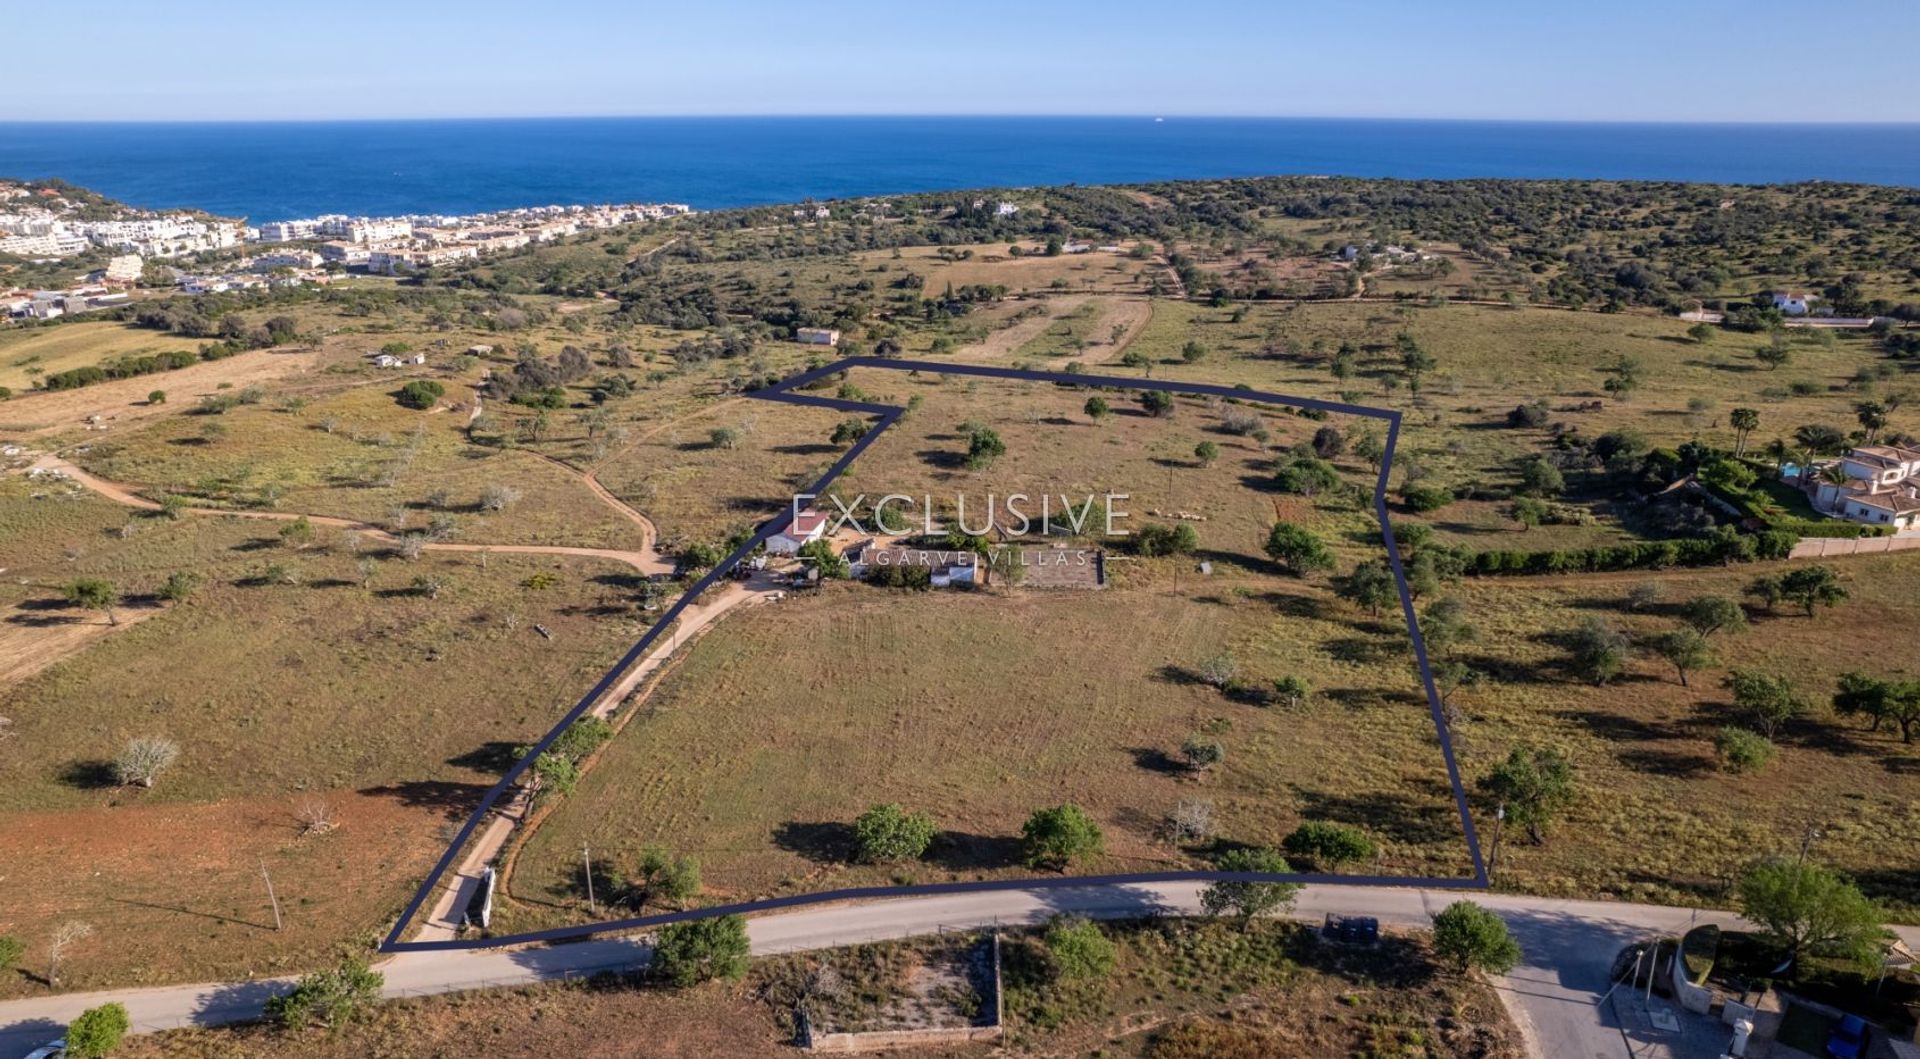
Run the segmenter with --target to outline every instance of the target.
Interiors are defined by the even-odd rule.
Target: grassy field
[[[27,649],[36,636],[78,625],[98,627],[89,647],[0,692],[8,736],[0,740],[0,862],[7,862],[11,900],[0,911],[0,929],[38,946],[51,924],[70,917],[94,923],[101,937],[73,958],[74,986],[172,980],[302,966],[336,942],[384,925],[438,850],[448,818],[466,812],[502,767],[510,746],[537,738],[639,633],[639,616],[625,600],[629,569],[609,562],[536,556],[428,555],[411,562],[370,551],[371,571],[328,530],[307,549],[283,545],[272,523],[143,516],[93,496],[10,478],[0,481],[0,553],[6,554],[6,642]],[[180,758],[152,790],[113,786],[106,765],[129,738],[153,735],[178,743]],[[64,607],[57,586],[80,575],[109,578],[145,620],[108,629],[103,615]],[[294,811],[307,793],[323,793],[342,817],[339,834],[300,840]],[[293,926],[281,934],[260,927],[259,857],[273,870]],[[187,603],[163,604],[145,599],[175,570],[198,571],[201,585]],[[298,585],[258,583],[275,563],[299,576]],[[437,600],[413,587],[417,577],[438,582]],[[30,989],[29,979],[7,975],[0,990]],[[552,577],[551,588],[525,587],[536,574]]]
[[[271,398],[215,416],[173,416],[141,431],[94,444],[79,458],[85,469],[113,481],[137,486],[151,499],[180,494],[199,506],[288,511],[351,518],[394,530],[424,530],[435,516],[452,519],[454,541],[508,544],[548,544],[633,548],[640,544],[641,529],[597,500],[583,484],[536,453],[477,444],[466,437],[466,411],[428,413],[402,408],[391,395],[402,379],[389,377],[380,384],[352,387],[293,408]],[[500,512],[481,511],[479,495],[493,484],[518,490],[521,498]],[[449,379],[448,400],[472,401],[470,390]]]
[[[1379,534],[1370,509],[1328,497],[1319,504],[1280,492],[1273,486],[1276,451],[1309,438],[1322,423],[1291,415],[1282,407],[1180,398],[1170,418],[1146,416],[1128,391],[1103,392],[1114,414],[1096,421],[1082,410],[1091,393],[1026,382],[855,369],[849,380],[872,400],[914,409],[872,445],[836,485],[842,497],[933,496],[936,510],[950,518],[961,494],[977,509],[988,497],[1024,493],[1032,497],[1067,495],[1078,505],[1090,494],[1127,494],[1113,505],[1130,517],[1116,518],[1115,529],[1126,533],[1148,523],[1168,524],[1183,512],[1209,556],[1264,568],[1266,561],[1260,550],[1276,516],[1308,524],[1360,556],[1379,554]],[[964,422],[992,427],[1008,452],[985,469],[967,469]],[[1257,415],[1268,440],[1228,433],[1221,424],[1227,415]],[[1335,462],[1346,480],[1370,489],[1373,472],[1360,460],[1345,455]],[[1360,417],[1333,416],[1323,424],[1358,432],[1368,428]],[[1194,455],[1201,442],[1212,442],[1220,452],[1210,466]]]
[[[17,395],[29,390],[42,377],[75,368],[91,366],[122,355],[155,353],[169,350],[197,348],[193,341],[116,322],[88,321],[48,327],[0,329],[0,386],[10,387]]]
[[[0,747],[12,777],[0,797],[0,807],[10,811],[95,805],[129,796],[92,782],[98,763],[135,735],[163,734],[183,744],[182,761],[145,800],[202,800],[290,790],[486,778],[491,766],[447,767],[448,760],[538,733],[638,634],[637,615],[619,601],[629,570],[614,563],[535,556],[428,555],[410,562],[371,551],[371,581],[339,537],[320,530],[320,542],[304,550],[283,545],[271,524],[247,521],[132,519],[129,539],[104,538],[86,524],[101,520],[91,501],[75,514],[70,550],[74,556],[10,569],[44,623],[104,620],[57,605],[58,583],[79,575],[105,576],[131,597],[149,594],[176,569],[198,571],[202,583],[191,600],[103,639],[85,653],[0,694],[0,714],[12,718],[15,737]],[[260,583],[275,564],[299,579],[299,584]],[[431,600],[411,586],[420,577],[438,580],[440,597]],[[541,572],[554,575],[553,588],[530,590],[521,583]],[[550,641],[531,630],[537,622],[554,632]]]
[[[1424,701],[1416,694],[1405,640],[1384,623],[1357,631],[1322,594],[1278,581],[1195,584],[1191,576],[1182,588],[1115,588],[1106,593],[902,595],[861,585],[840,586],[734,616],[703,638],[640,706],[582,783],[527,839],[511,878],[513,927],[585,915],[576,851],[586,842],[624,872],[643,846],[656,843],[701,860],[711,897],[741,898],[888,882],[1024,875],[1012,841],[1030,810],[1068,800],[1084,805],[1107,830],[1107,854],[1081,871],[1160,871],[1205,860],[1163,838],[1163,821],[1181,799],[1210,799],[1224,841],[1272,844],[1303,817],[1335,818],[1368,826],[1384,843],[1379,872],[1458,875],[1466,863]],[[866,806],[895,800],[931,812],[944,834],[928,864],[894,870],[846,865],[848,825]],[[1204,660],[1229,651],[1251,685],[1306,669],[1323,693],[1300,709],[1233,702],[1192,675]],[[1176,763],[1184,737],[1208,732],[1227,748],[1224,764],[1202,775]],[[1346,662],[1321,655],[1320,645],[1336,642]],[[795,631],[832,629],[829,640]]]
[[[828,443],[835,425],[849,416],[833,410],[738,398],[726,400],[649,428],[624,448],[594,466],[597,477],[614,494],[650,516],[668,546],[680,542],[720,542],[733,532],[750,528],[790,507],[792,494],[816,481],[840,456],[844,448]],[[731,443],[715,442],[714,430],[732,431]]]
[[[1469,775],[1483,772],[1515,742],[1562,746],[1578,768],[1582,796],[1542,847],[1510,832],[1502,849],[1498,881],[1502,886],[1557,895],[1727,904],[1730,879],[1757,856],[1797,853],[1810,827],[1820,831],[1810,856],[1853,874],[1866,890],[1907,922],[1920,915],[1920,880],[1909,852],[1920,839],[1920,747],[1901,743],[1897,730],[1869,731],[1859,720],[1834,717],[1825,707],[1840,672],[1857,668],[1881,675],[1913,672],[1908,654],[1920,605],[1920,559],[1898,555],[1837,562],[1853,600],[1810,619],[1785,607],[1776,617],[1757,612],[1748,631],[1714,636],[1715,663],[1682,688],[1671,667],[1645,651],[1622,680],[1597,688],[1565,675],[1555,637],[1593,615],[1645,641],[1675,624],[1674,607],[1697,594],[1737,595],[1750,579],[1780,567],[1554,579],[1468,581],[1456,589],[1481,631],[1469,654],[1490,680],[1461,696],[1468,718],[1456,736]],[[1738,719],[1719,677],[1730,667],[1756,668],[1790,677],[1817,711],[1783,729],[1775,758],[1756,774],[1732,774],[1718,767],[1712,741],[1719,728]],[[1628,589],[1643,582],[1660,585],[1663,601],[1630,613],[1623,602]],[[1490,804],[1477,805],[1482,837],[1493,833]]]

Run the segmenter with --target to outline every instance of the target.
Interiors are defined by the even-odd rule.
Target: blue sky
[[[1143,114],[1689,121],[1920,121],[1920,93],[1906,42],[1920,37],[1920,4],[1910,0],[1834,0],[1814,5],[1766,0],[1382,0],[991,3],[952,5],[851,2],[812,5],[736,0],[668,4],[582,0],[411,0],[272,3],[199,0],[184,5],[105,0],[80,11],[46,3],[10,12],[0,66],[0,120],[168,120],[580,115],[832,114]]]

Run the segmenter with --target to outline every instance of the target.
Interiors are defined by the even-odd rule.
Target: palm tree
[[[1857,420],[1865,431],[1865,440],[1868,445],[1873,444],[1878,431],[1886,426],[1888,420],[1887,409],[1878,402],[1868,401],[1856,405]]]
[[[1750,432],[1759,426],[1759,413],[1755,409],[1743,407],[1733,408],[1730,414],[1730,422],[1736,431],[1736,440],[1735,459],[1739,458],[1743,453],[1745,443]]]
[[[1791,450],[1783,439],[1775,438],[1767,444],[1763,450],[1766,456],[1774,462],[1776,478],[1782,474]]]
[[[1835,461],[1820,467],[1817,473],[1818,480],[1828,484],[1843,485],[1851,480],[1839,461]]]

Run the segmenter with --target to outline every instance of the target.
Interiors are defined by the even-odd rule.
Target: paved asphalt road
[[[1732,913],[1643,905],[1481,894],[1473,898],[1504,916],[1526,952],[1525,962],[1501,984],[1541,1055],[1555,1059],[1632,1059],[1620,1032],[1594,1003],[1606,988],[1611,961],[1622,946],[1653,933],[1677,933],[1698,922],[1737,923]],[[1115,919],[1159,911],[1197,914],[1200,883],[999,891],[831,905],[751,919],[750,934],[756,954],[800,951],[963,928],[1034,923],[1064,911]],[[243,983],[186,985],[31,998],[0,1003],[0,1059],[10,1059],[55,1036],[80,1010],[112,999],[126,1004],[137,1031],[236,1021],[256,1016],[280,980]],[[514,951],[457,951],[402,954],[382,964],[388,996],[416,995],[520,984],[634,966],[645,961],[648,948],[637,940],[612,939]],[[1318,921],[1328,912],[1373,915],[1389,926],[1424,926],[1459,893],[1405,889],[1316,886],[1305,889],[1296,907],[1299,918]],[[1909,944],[1920,942],[1920,929],[1900,928]]]

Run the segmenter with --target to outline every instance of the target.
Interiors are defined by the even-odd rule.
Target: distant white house
[[[1920,530],[1920,450],[1891,445],[1873,445],[1853,448],[1837,462],[1847,479],[1844,483],[1825,482],[1814,474],[1801,477],[1817,508],[1837,516],[1865,524],[1891,527],[1899,531]]]
[[[1019,211],[1019,207],[1015,204],[1010,202],[1003,201],[996,203],[995,212],[996,216],[1001,217],[1010,217],[1016,215]]]
[[[809,328],[798,328],[795,333],[795,341],[801,344],[822,345],[832,347],[838,345],[841,339],[841,332],[833,329]]]
[[[797,514],[787,527],[767,539],[766,546],[769,553],[780,555],[794,555],[806,544],[822,539],[826,530],[827,516],[813,509],[808,509]]]
[[[365,355],[376,367],[385,368],[393,368],[411,365],[424,365],[427,359],[426,352],[415,352],[403,354],[393,354],[382,352],[371,352]]]
[[[1771,293],[1772,306],[1788,316],[1804,316],[1810,311],[1810,303],[1813,299],[1807,293],[1796,291],[1775,291]]]

